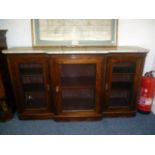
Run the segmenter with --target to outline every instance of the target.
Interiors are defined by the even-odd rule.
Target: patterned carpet
[[[19,120],[17,116],[13,117],[15,118],[5,123],[0,122],[0,134],[3,135],[144,135],[155,134],[155,115],[151,114],[151,113],[147,115],[138,113],[135,117],[127,118],[104,118],[100,121],[88,122],[56,122],[52,120],[24,120],[26,121]]]

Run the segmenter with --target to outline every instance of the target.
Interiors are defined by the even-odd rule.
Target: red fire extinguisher
[[[153,72],[155,71],[150,71],[149,73],[148,71],[142,79],[141,85],[141,89],[139,103],[137,105],[137,109],[142,112],[150,112],[151,110],[151,108],[153,100],[155,93],[155,78],[153,76]]]

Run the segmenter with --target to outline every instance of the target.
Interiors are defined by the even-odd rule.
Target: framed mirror
[[[32,34],[33,46],[117,46],[117,42],[118,20],[114,19],[35,19],[31,20],[32,24]]]

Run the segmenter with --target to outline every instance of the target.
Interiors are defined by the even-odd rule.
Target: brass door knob
[[[59,91],[59,86],[56,86],[56,93],[60,92]]]

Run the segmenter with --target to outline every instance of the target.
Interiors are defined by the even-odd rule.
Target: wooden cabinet
[[[106,76],[105,93],[104,106],[103,104],[104,109],[103,113],[108,116],[133,115],[135,114],[136,110],[136,106],[138,94],[140,86],[140,84],[143,68],[144,59],[144,55],[128,54],[124,54],[120,55],[116,54],[112,54],[107,57]]]
[[[12,118],[13,115],[11,107],[9,106],[7,102],[5,93],[4,84],[2,80],[2,76],[0,72],[0,121],[5,121]]]
[[[8,67],[6,59],[6,55],[3,55],[1,51],[7,48],[6,38],[5,34],[6,35],[7,30],[0,30],[0,121],[6,121],[12,118],[13,116],[14,110],[15,108],[14,103],[14,99],[12,93],[12,88],[11,86],[9,74]]]
[[[70,55],[66,57],[58,57],[54,58],[52,65],[53,65],[53,74],[51,70],[51,77],[53,77],[54,85],[56,116],[54,116],[58,119],[68,119],[69,117],[73,119],[81,119],[79,118],[94,119],[101,118],[101,104],[100,100],[101,80],[101,74],[102,70],[101,69],[103,60],[102,57],[96,56],[86,56]]]
[[[49,74],[48,65],[48,61],[46,56],[42,55],[19,55],[13,56],[13,55],[9,57],[10,68],[11,72],[11,76],[12,80],[17,103],[17,109],[19,113],[20,118],[52,118],[52,112],[50,96],[50,88],[49,90],[50,84],[49,77],[48,72]]]
[[[107,53],[109,54],[34,54],[11,54],[7,55],[14,92],[16,99],[17,106],[20,118],[22,119],[37,118],[52,118],[56,120],[93,120],[100,119],[105,116],[131,116],[135,115],[136,109],[136,105],[139,93],[142,73],[146,53],[133,53],[129,54],[125,53],[121,54]]]

